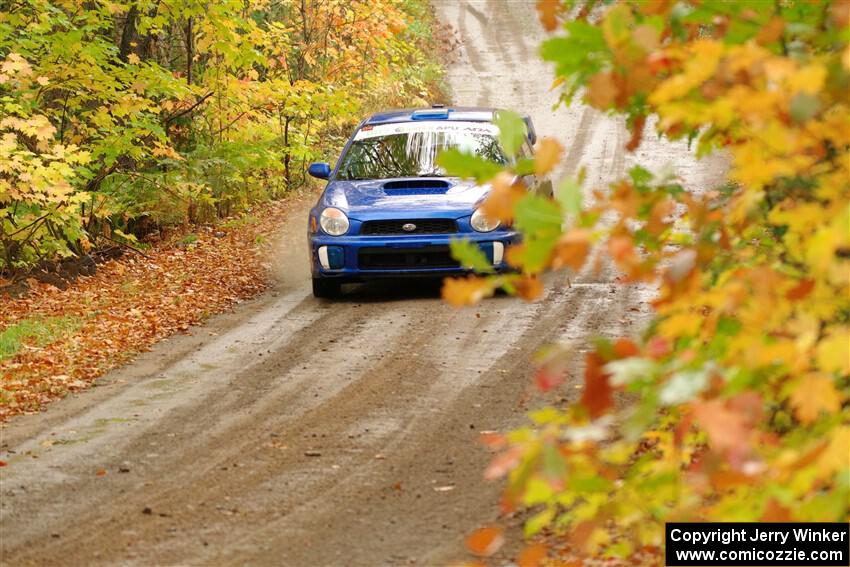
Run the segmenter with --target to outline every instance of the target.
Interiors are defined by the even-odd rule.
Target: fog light
[[[493,254],[492,261],[493,265],[497,265],[502,263],[504,254],[504,244],[501,242],[493,242]]]

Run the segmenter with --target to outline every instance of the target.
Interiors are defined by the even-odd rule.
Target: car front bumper
[[[311,262],[313,277],[334,278],[344,281],[361,281],[380,278],[413,276],[422,277],[436,277],[469,273],[468,269],[461,267],[450,255],[449,246],[452,239],[467,239],[478,244],[497,272],[506,270],[505,253],[508,247],[519,240],[519,235],[514,231],[498,230],[488,233],[464,233],[424,235],[363,236],[359,235],[334,237],[319,233],[310,235]]]

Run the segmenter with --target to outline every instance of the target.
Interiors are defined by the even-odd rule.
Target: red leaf
[[[630,152],[634,151],[640,144],[642,137],[643,130],[646,119],[642,114],[635,119],[632,129],[632,135],[626,146],[626,150]]]
[[[612,388],[609,383],[609,376],[601,370],[604,362],[600,355],[594,352],[588,354],[586,358],[585,379],[585,386],[580,403],[589,411],[591,418],[596,418],[613,406]]]
[[[536,370],[534,377],[535,385],[543,392],[547,392],[563,383],[564,379],[563,370],[555,368],[550,365],[544,365]]]
[[[798,285],[791,289],[786,294],[786,298],[789,300],[798,300],[804,298],[810,293],[814,286],[815,282],[813,279],[801,280]]]

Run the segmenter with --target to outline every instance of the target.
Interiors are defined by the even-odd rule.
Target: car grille
[[[415,220],[391,220],[367,221],[363,223],[360,233],[363,235],[382,235],[405,234],[437,234],[456,233],[458,229],[456,221],[452,219],[417,219]],[[415,225],[415,229],[407,231],[402,227],[407,224],[411,224]]]
[[[358,264],[361,269],[406,269],[429,268],[459,268],[459,263],[452,257],[448,246],[430,246],[421,248],[390,248],[386,247],[374,248],[360,248],[358,256]]]

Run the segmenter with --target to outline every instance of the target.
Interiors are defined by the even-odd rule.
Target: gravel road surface
[[[549,278],[545,298],[531,305],[502,295],[471,309],[454,309],[439,300],[439,284],[385,283],[352,287],[338,302],[322,302],[311,297],[304,239],[307,201],[295,204],[273,260],[279,279],[272,291],[184,335],[164,342],[132,364],[101,379],[96,388],[54,404],[43,414],[16,418],[1,431],[0,458],[9,464],[0,469],[0,564],[5,565],[440,565],[464,557],[463,534],[498,517],[499,484],[481,480],[490,455],[476,442],[482,430],[500,430],[522,423],[529,404],[541,403],[530,391],[529,355],[551,340],[571,340],[580,351],[595,334],[615,336],[638,331],[647,314],[652,288],[617,283],[615,274],[604,262],[601,272]],[[622,122],[580,105],[553,110],[552,73],[536,56],[542,33],[535,18],[533,1],[483,0],[455,2],[436,1],[439,16],[454,27],[462,45],[448,73],[456,104],[508,107],[531,113],[540,135],[554,136],[568,149],[561,175],[586,169],[590,187],[618,177],[636,160],[660,170],[671,164],[691,187],[709,187],[724,169],[719,159],[697,163],[683,146],[650,138],[633,157],[622,150],[628,137]],[[557,394],[566,398],[580,394],[577,378]]]

